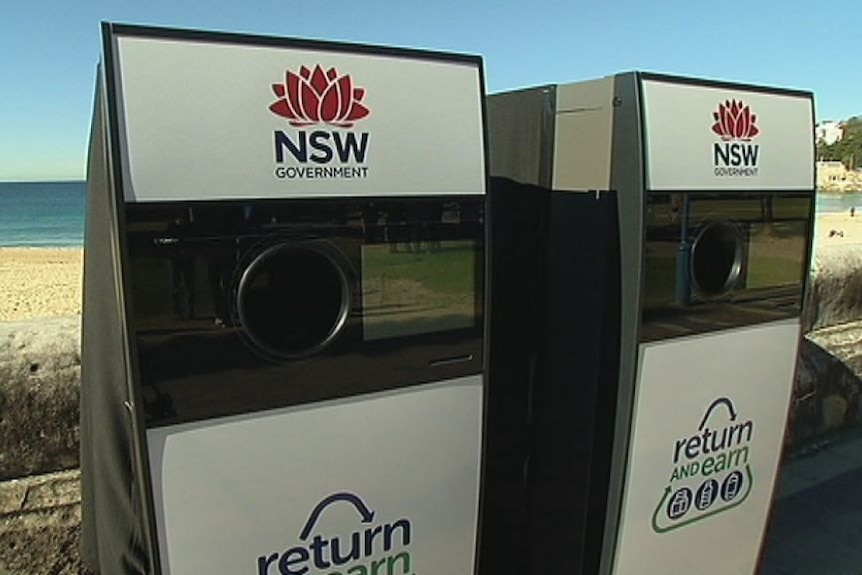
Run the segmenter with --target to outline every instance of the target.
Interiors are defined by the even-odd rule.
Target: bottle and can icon
[[[666,513],[669,520],[676,521],[682,519],[693,507],[700,511],[706,511],[713,507],[720,496],[723,503],[730,503],[742,493],[744,484],[744,477],[742,471],[736,470],[726,476],[721,482],[713,478],[707,479],[701,483],[695,493],[690,487],[681,487],[672,494],[667,504]]]

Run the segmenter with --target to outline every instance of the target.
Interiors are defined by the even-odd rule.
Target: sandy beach
[[[818,215],[815,224],[815,247],[849,246],[856,245],[862,245],[862,210],[858,210],[853,218],[847,213],[830,213]]]
[[[47,317],[75,315],[81,313],[83,248],[0,248],[0,321],[8,321]]]

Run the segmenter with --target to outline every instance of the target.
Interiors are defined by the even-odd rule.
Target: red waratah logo
[[[325,71],[319,64],[312,71],[303,65],[299,70],[299,75],[287,69],[285,83],[273,84],[272,89],[279,99],[268,108],[274,113],[287,119],[293,127],[302,127],[323,123],[344,128],[351,128],[356,121],[365,118],[371,112],[361,102],[365,95],[365,89],[354,87],[350,75],[340,75],[334,66]]]
[[[718,111],[712,114],[716,121],[711,130],[725,140],[736,140],[749,141],[760,133],[756,124],[757,116],[751,113],[750,107],[741,101],[728,100],[719,105]]]

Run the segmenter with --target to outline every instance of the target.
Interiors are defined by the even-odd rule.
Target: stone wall
[[[78,439],[80,359],[79,347],[80,317],[12,322],[0,322],[0,391],[0,481],[15,478],[73,468],[78,466]]]
[[[80,485],[78,468],[80,358],[79,347],[80,317],[0,323],[0,575],[72,574],[85,573],[78,550],[80,535]],[[809,449],[822,439],[862,423],[862,249],[858,251],[822,251],[817,255],[803,323],[809,332],[802,344],[788,437],[792,449]]]
[[[793,401],[791,405],[787,439],[791,457],[798,451],[806,451],[819,448],[833,436],[857,427],[862,423],[862,321],[817,331],[807,335],[801,343]],[[849,346],[837,344],[836,337],[856,342]]]
[[[80,317],[13,322],[0,322],[0,575],[74,574],[87,573],[80,562],[80,483],[78,470],[80,357],[79,352]]]
[[[862,422],[862,245],[854,248],[832,247],[818,250],[814,259],[812,277],[807,296],[803,318],[803,327],[807,333],[801,344],[796,383],[788,428],[788,439],[791,457],[797,451],[807,451],[829,442],[832,437],[858,427]]]
[[[803,317],[803,328],[806,333],[846,324],[862,321],[862,246],[848,248],[832,246],[818,249],[812,263],[812,276],[806,299]]]

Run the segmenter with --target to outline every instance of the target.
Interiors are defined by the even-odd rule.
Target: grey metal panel
[[[520,183],[550,188],[552,183],[554,132],[554,118],[556,91],[554,85],[512,92],[491,95],[486,98],[490,172],[491,176],[507,178]]]
[[[634,397],[634,383],[637,366],[638,332],[640,320],[640,288],[642,284],[644,179],[642,124],[638,73],[628,73],[615,76],[613,135],[611,169],[611,187],[618,192],[620,226],[621,280],[620,367],[616,420],[611,465],[605,532],[600,573],[604,575],[612,572],[623,492]]]
[[[558,86],[555,125],[555,147],[552,189],[571,191],[610,190],[613,116],[614,77],[608,77],[600,79]]]
[[[86,225],[81,355],[82,363],[81,404],[82,530],[82,556],[96,573],[149,574],[148,538],[138,490],[134,487],[136,471],[132,415],[127,408],[133,401],[129,394],[123,311],[120,305],[118,276],[119,262],[115,193],[112,183],[106,112],[105,84],[100,77],[97,89],[89,152],[87,214]]]

